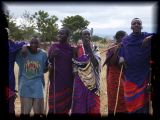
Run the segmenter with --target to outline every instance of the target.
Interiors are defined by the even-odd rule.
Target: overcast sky
[[[156,6],[157,8],[157,3],[155,2],[133,2],[135,3],[128,2],[124,3],[110,2],[86,2],[88,3],[79,2],[73,3],[69,2],[62,3],[52,2],[46,3],[48,2],[42,3],[38,2],[34,3],[29,3],[21,2],[23,3],[11,2],[4,2],[4,4],[8,10],[9,10],[11,15],[13,15],[17,18],[17,22],[19,25],[19,19],[23,14],[26,10],[27,11],[31,14],[32,14],[40,10],[43,10],[49,13],[49,15],[54,15],[58,17],[58,24],[61,28],[61,24],[60,20],[62,20],[66,17],[69,16],[80,15],[90,22],[88,29],[93,28],[93,33],[94,35],[98,35],[103,37],[110,36],[110,37],[114,35],[118,30],[124,30],[129,34],[131,33],[130,24],[131,20],[136,17],[140,18],[142,20],[143,24],[143,30],[141,31],[152,32],[156,32],[157,20],[156,15],[157,17],[157,11]]]

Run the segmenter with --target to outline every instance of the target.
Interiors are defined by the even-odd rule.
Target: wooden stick
[[[116,100],[114,112],[114,116],[116,113],[116,112],[118,101],[119,93],[120,85],[121,77],[123,69],[123,64],[121,67],[119,78],[118,88],[117,91]]]
[[[112,48],[116,47],[117,46],[119,45],[115,45],[99,53],[101,54],[111,49]]]
[[[46,85],[47,85],[46,88],[46,94],[45,103],[45,107],[44,110],[46,116],[47,114],[48,102],[49,89],[50,81],[49,77],[48,80],[48,81]]]
[[[49,83],[50,85],[49,78],[47,83],[46,90],[46,94],[45,107],[45,111],[44,109],[46,116],[47,114],[48,103],[48,99],[49,89]]]

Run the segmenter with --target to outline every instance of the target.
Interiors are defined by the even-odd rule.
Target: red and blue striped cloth
[[[53,43],[49,51],[49,56],[51,55],[51,51],[56,48],[60,49],[59,54],[53,59],[49,61],[53,64],[52,65],[53,71],[49,73],[50,86],[49,89],[49,109],[48,113],[51,114],[59,114],[68,115],[71,108],[72,99],[73,83],[73,72],[72,63],[73,53],[73,49],[69,44],[65,44],[55,43],[54,45]]]
[[[123,38],[121,50],[120,48],[120,56],[123,56],[126,64],[125,65],[125,69],[124,73],[125,77],[124,86],[124,93],[126,104],[127,109],[129,113],[149,113],[149,94],[147,91],[147,85],[149,81],[150,67],[149,60],[150,62],[151,50],[151,45],[149,42],[148,46],[144,47],[142,47],[142,43],[145,37],[146,37],[153,34],[142,32],[140,34],[136,34],[132,33],[129,35]]]

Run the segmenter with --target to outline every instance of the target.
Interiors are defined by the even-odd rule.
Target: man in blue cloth
[[[138,18],[134,18],[131,22],[131,28],[133,32],[129,35],[123,38],[122,44],[120,52],[120,63],[125,63],[125,70],[124,75],[125,73],[124,90],[124,94],[126,105],[129,114],[130,113],[144,113],[148,114],[149,112],[149,93],[147,90],[149,81],[150,69],[150,65],[149,63],[150,59],[151,47],[151,43],[148,42],[148,44],[144,45],[145,41],[149,41],[145,39],[151,39],[154,34],[149,33],[145,32],[141,32],[142,28],[142,21]]]

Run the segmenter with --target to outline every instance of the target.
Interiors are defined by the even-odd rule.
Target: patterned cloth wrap
[[[98,68],[94,69],[95,68],[91,62],[89,56],[87,55],[83,55],[75,59],[72,59],[73,63],[74,63],[77,70],[78,74],[81,79],[83,83],[87,88],[87,89],[92,91],[97,95],[99,96],[100,92],[99,87],[99,79],[100,81],[99,74],[99,70]]]

